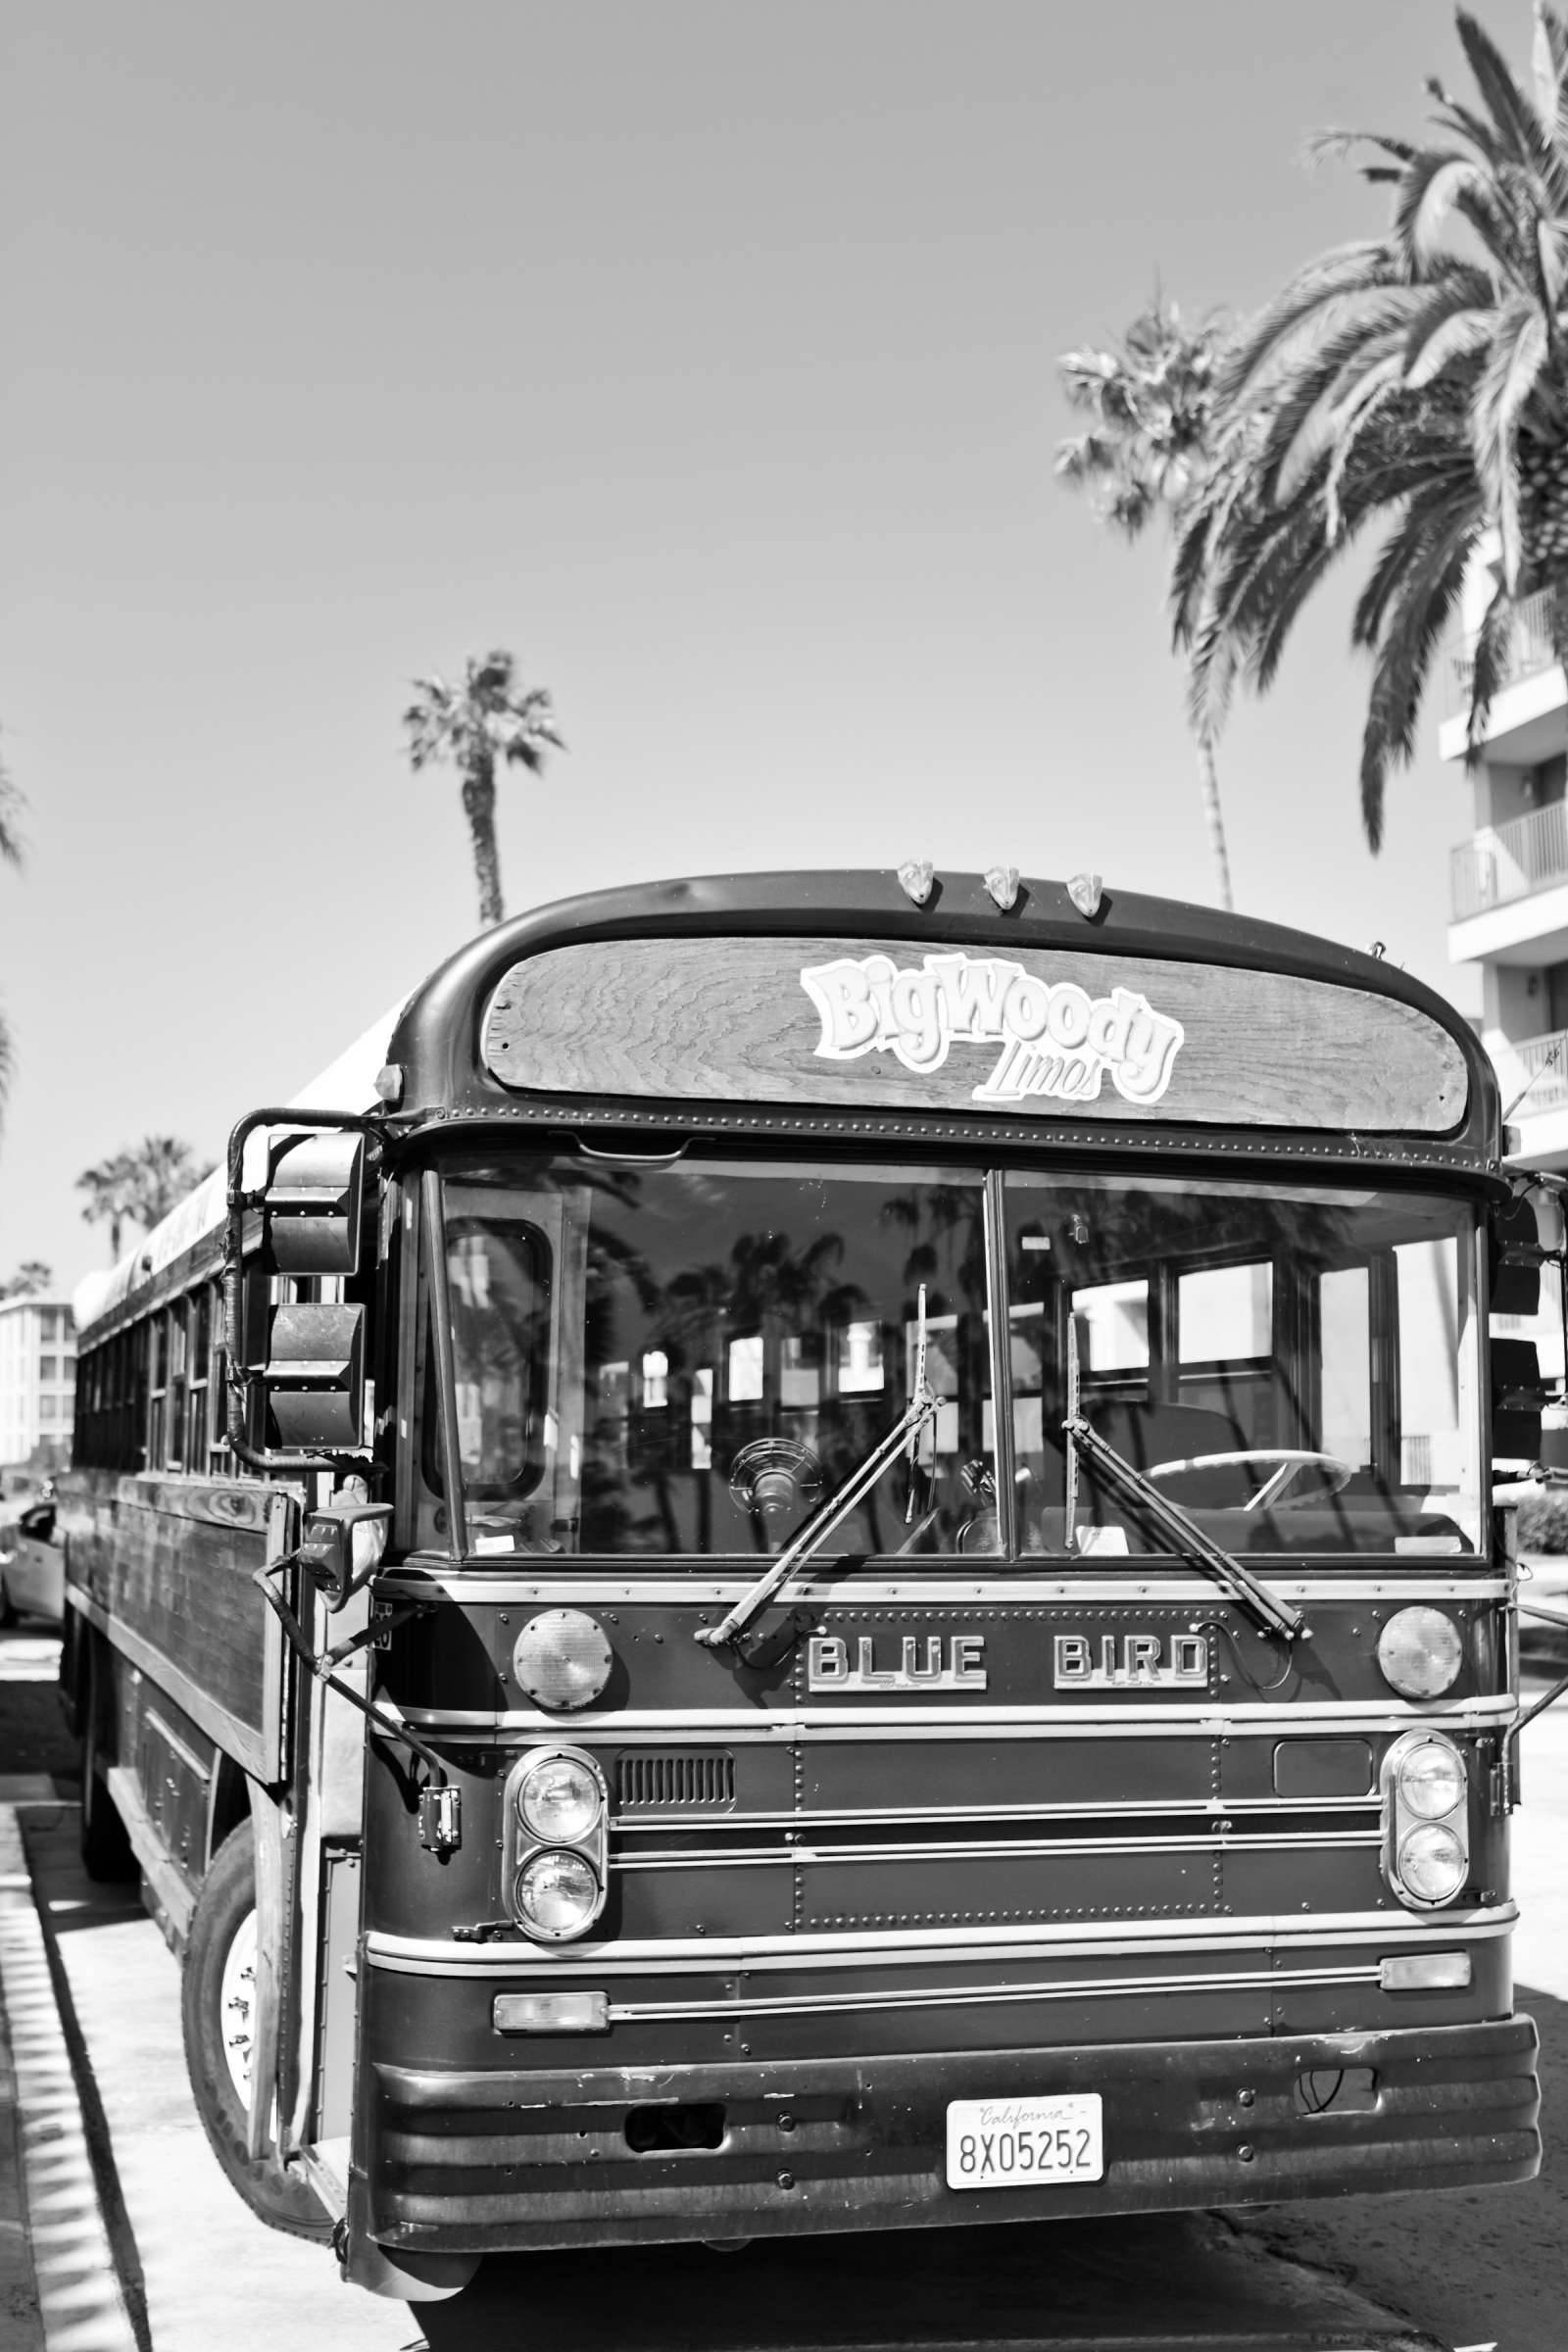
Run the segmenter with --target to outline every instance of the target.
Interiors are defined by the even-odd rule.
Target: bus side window
[[[1309,1442],[1360,1472],[1371,1468],[1373,1460],[1372,1329],[1370,1268],[1363,1264],[1324,1270],[1318,1284],[1321,1395],[1317,1428]]]
[[[1236,1424],[1248,1445],[1270,1446],[1276,1442],[1274,1396],[1273,1265],[1266,1259],[1186,1270],[1177,1278],[1178,1400],[1184,1405],[1222,1413]]]
[[[147,1336],[147,1373],[145,1418],[145,1468],[162,1471],[166,1462],[168,1411],[168,1321],[166,1311],[160,1310],[151,1316],[145,1328]]]
[[[1080,1373],[1088,1375],[1143,1373],[1147,1378],[1137,1386],[1146,1389],[1151,1356],[1150,1283],[1141,1278],[1073,1289],[1070,1305],[1080,1333]],[[1124,1377],[1114,1383],[1119,1389],[1132,1386]]]
[[[494,1501],[533,1490],[541,1478],[550,1329],[551,1254],[545,1236],[533,1225],[509,1219],[449,1218],[447,1229],[448,1278],[452,1316],[460,1450],[469,1498]]]

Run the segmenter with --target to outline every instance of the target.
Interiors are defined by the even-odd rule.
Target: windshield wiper
[[[911,1400],[904,1413],[850,1475],[837,1492],[809,1515],[797,1534],[716,1627],[697,1629],[695,1640],[713,1648],[734,1645],[762,1609],[792,1578],[798,1569],[818,1553],[831,1534],[870,1492],[901,1452],[907,1453],[912,1473],[919,1433],[935,1415],[939,1400],[927,1380],[926,1290],[922,1283],[918,1290],[916,1348]]]
[[[1137,1504],[1188,1561],[1222,1585],[1263,1631],[1275,1633],[1290,1641],[1311,1638],[1301,1611],[1278,1598],[1237,1559],[1209,1538],[1195,1520],[1121,1455],[1078,1413],[1070,1413],[1062,1424],[1072,1446],[1090,1461],[1120,1500]]]

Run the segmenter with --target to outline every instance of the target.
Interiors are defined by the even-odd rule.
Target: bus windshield
[[[984,1176],[975,1169],[703,1158],[694,1154],[650,1165],[561,1154],[452,1169],[442,1189],[461,1465],[470,1551],[744,1558],[776,1552],[901,1416],[913,1392],[924,1303],[925,1375],[939,1407],[908,1460],[878,1482],[832,1540],[834,1553],[921,1559],[999,1555],[1009,1516],[1015,1556],[1068,1560],[1169,1553],[1169,1539],[1068,1453],[1062,1426],[1072,1402],[1112,1448],[1235,1554],[1477,1552],[1482,1528],[1475,1221],[1469,1208],[1424,1194],[1246,1183],[1008,1173],[1002,1186],[1005,1299],[994,1300]],[[999,1511],[992,1313],[1005,1322],[1013,1510]],[[433,1514],[442,1485],[434,1369],[424,1383],[423,1483]]]
[[[1043,1549],[1106,1555],[1165,1547],[1083,1467],[1069,1485],[1061,1425],[1075,1379],[1079,1412],[1118,1453],[1234,1553],[1354,1550],[1449,1553],[1480,1548],[1480,1424],[1474,1214],[1458,1204],[1412,1194],[1226,1183],[1023,1176],[1007,1181],[1010,1358],[1020,1482],[1034,1508],[1021,1513]]]

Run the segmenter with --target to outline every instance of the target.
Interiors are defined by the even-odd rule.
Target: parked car
[[[0,1626],[10,1625],[23,1615],[58,1624],[63,1620],[63,1547],[57,1532],[57,1503],[51,1487],[36,1496],[0,1503]]]

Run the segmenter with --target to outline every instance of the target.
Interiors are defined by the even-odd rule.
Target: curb
[[[147,2352],[144,2330],[137,2329],[121,2277],[100,2193],[99,2172],[74,2056],[74,2037],[63,2014],[58,1981],[34,1895],[15,1805],[0,1803],[0,1977],[16,2084],[16,2130],[24,2223],[36,2287],[40,2341],[45,2352]]]

